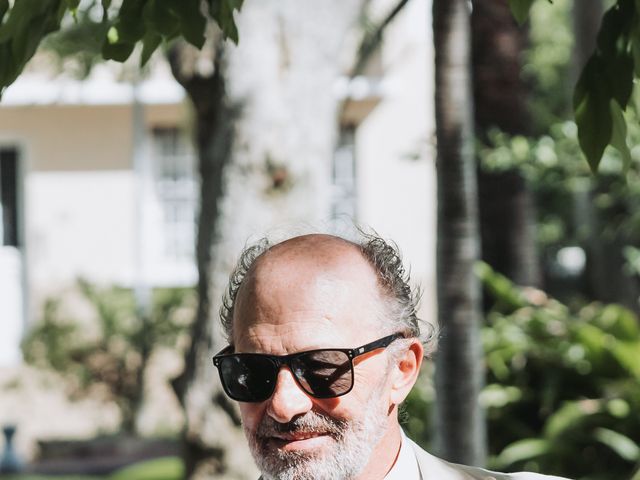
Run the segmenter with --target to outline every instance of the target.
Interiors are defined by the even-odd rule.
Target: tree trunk
[[[476,129],[479,138],[486,142],[489,130],[496,127],[510,134],[528,135],[531,131],[531,120],[527,103],[529,89],[521,77],[521,58],[526,39],[526,30],[518,27],[511,13],[507,0],[496,0],[491,2],[475,1],[472,15],[473,61],[473,83]],[[480,217],[483,260],[518,284],[540,286],[541,278],[535,238],[535,220],[533,196],[525,180],[517,169],[500,172],[489,172],[479,168]]]
[[[196,320],[192,328],[193,343],[186,357],[184,374],[173,382],[187,418],[185,457],[189,478],[254,479],[258,476],[241,429],[236,407],[223,393],[210,357],[226,342],[219,329],[216,313],[233,263],[247,239],[264,234],[285,223],[319,220],[325,216],[327,184],[330,180],[328,166],[333,154],[337,128],[338,99],[334,93],[335,83],[353,62],[356,50],[347,41],[361,14],[363,1],[323,0],[263,0],[245,5],[237,19],[240,39],[238,46],[219,46],[216,54],[209,54],[215,61],[210,74],[200,73],[203,57],[188,58],[196,54],[181,49],[172,51],[170,58],[174,75],[185,88],[193,104],[202,180],[202,206],[200,214],[197,253],[200,298]]]
[[[481,466],[485,460],[485,421],[478,399],[483,380],[482,358],[479,331],[481,313],[479,283],[473,272],[474,263],[479,259],[479,242],[476,174],[473,150],[473,101],[471,89],[470,14],[467,0],[433,0],[433,22],[435,57],[435,99],[437,150],[438,225],[437,251],[438,315],[442,331],[442,337],[436,363],[436,441],[439,454],[451,461]]]
[[[198,301],[196,317],[191,328],[191,344],[186,354],[183,373],[171,382],[175,392],[185,411],[184,459],[187,478],[225,473],[228,467],[223,444],[211,445],[204,441],[199,433],[202,426],[192,414],[189,405],[192,400],[189,396],[197,395],[197,383],[203,382],[217,386],[214,370],[209,360],[211,355],[213,334],[211,290],[211,275],[214,262],[213,250],[216,236],[216,229],[224,187],[224,170],[231,160],[234,137],[234,123],[237,113],[229,101],[226,93],[225,48],[221,41],[207,60],[213,63],[209,74],[198,72],[202,59],[195,51],[183,43],[174,46],[168,56],[174,78],[185,88],[195,114],[195,143],[197,147],[200,182],[200,206],[197,223],[196,258],[198,273]],[[223,395],[213,397],[226,404]]]

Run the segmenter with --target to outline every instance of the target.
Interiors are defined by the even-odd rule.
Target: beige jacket
[[[406,480],[569,480],[559,477],[526,472],[507,474],[488,471],[480,468],[454,464],[442,460],[430,454],[421,448],[414,442],[405,436],[404,438],[408,440],[415,454],[420,472],[420,478]],[[263,480],[261,476],[259,480]]]
[[[489,471],[479,468],[460,465],[446,462],[428,453],[408,438],[415,453],[418,463],[421,475],[423,480],[567,480],[560,477],[550,476],[532,473],[519,473],[507,474]]]

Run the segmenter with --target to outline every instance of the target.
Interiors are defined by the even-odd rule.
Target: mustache
[[[284,423],[278,422],[266,414],[256,429],[256,435],[261,438],[274,436],[275,434],[300,433],[318,433],[329,434],[335,437],[341,437],[345,432],[348,422],[343,420],[338,420],[317,412],[309,411],[302,415],[295,418],[288,422]]]

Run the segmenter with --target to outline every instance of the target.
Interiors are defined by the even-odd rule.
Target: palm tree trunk
[[[473,100],[471,88],[470,11],[468,0],[433,0],[433,24],[435,55],[435,100],[437,147],[438,225],[437,253],[438,313],[442,331],[442,337],[436,365],[436,441],[439,454],[448,460],[475,465],[483,465],[485,460],[485,427],[483,413],[478,403],[483,375],[479,328],[481,313],[479,283],[473,272],[474,263],[479,259],[479,242],[476,174],[473,147]]]
[[[490,128],[497,128],[510,134],[528,135],[531,131],[531,118],[527,102],[529,90],[521,75],[521,58],[527,35],[526,31],[517,25],[510,10],[507,0],[496,0],[489,2],[475,1],[472,15],[473,79],[476,131],[479,138],[485,141]],[[535,236],[535,213],[533,196],[522,174],[516,168],[500,172],[489,172],[479,168],[479,196],[482,248],[482,258],[495,269],[520,285],[540,286],[541,278]]]

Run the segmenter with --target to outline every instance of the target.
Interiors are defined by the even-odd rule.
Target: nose
[[[312,409],[313,405],[312,399],[299,386],[289,369],[283,368],[279,371],[276,381],[276,387],[271,397],[268,401],[267,410],[267,414],[280,423],[287,423],[297,416],[305,413]]]

